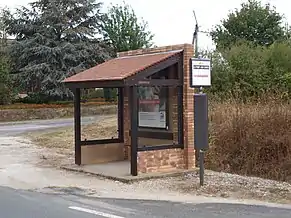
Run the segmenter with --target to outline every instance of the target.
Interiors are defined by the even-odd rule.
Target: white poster
[[[192,65],[191,78],[191,87],[196,87],[211,86],[211,63],[210,59],[202,59],[192,58],[191,61]]]
[[[166,128],[166,97],[161,87],[139,87],[139,120],[139,127],[161,128]]]
[[[162,112],[139,112],[139,126],[142,127],[147,127],[162,128],[166,128],[166,115],[165,111],[160,111]]]

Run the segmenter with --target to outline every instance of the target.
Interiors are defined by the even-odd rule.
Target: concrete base
[[[88,174],[95,176],[122,182],[127,183],[131,183],[137,181],[153,179],[178,176],[195,171],[197,170],[177,170],[173,172],[161,173],[148,173],[142,174],[141,172],[138,176],[134,176],[130,175],[130,162],[128,161],[117,161],[119,162],[114,162],[98,164],[90,165],[83,165],[79,166],[74,164],[70,165],[61,166],[61,169]]]

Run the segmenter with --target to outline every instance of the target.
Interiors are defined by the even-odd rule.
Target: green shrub
[[[104,95],[105,101],[116,101],[117,99],[117,89],[109,88],[104,88]]]
[[[220,55],[220,54],[216,52],[212,54],[212,87],[208,92],[215,95],[223,100],[232,98],[244,100],[244,102],[262,97],[267,93],[289,93],[291,90],[291,46],[286,42],[278,42],[268,47],[260,46],[255,46],[249,43],[241,43],[232,47],[228,50],[222,52],[223,60]]]
[[[8,104],[11,103],[14,93],[12,86],[12,81],[9,72],[9,64],[7,58],[0,54],[1,55],[0,58],[0,105]]]
[[[72,102],[71,98],[68,102],[68,99],[62,99],[58,96],[50,96],[41,92],[36,92],[34,93],[29,93],[28,96],[22,99],[18,99],[17,102],[21,103],[32,104],[46,104],[58,102],[62,102],[64,104],[71,102]]]
[[[103,89],[96,89],[98,90],[90,91],[86,96],[85,94],[85,98],[89,99],[98,98],[104,98],[104,94]]]

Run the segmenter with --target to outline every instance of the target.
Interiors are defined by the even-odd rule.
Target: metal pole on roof
[[[194,53],[196,58],[198,58],[198,36],[199,28],[197,18],[195,12],[195,10],[193,10],[193,14],[195,19],[196,24],[195,25],[195,30],[194,30],[192,43],[195,47]]]
[[[199,28],[198,21],[196,15],[195,10],[193,10],[193,13],[196,24],[195,25],[195,29],[193,35],[192,43],[194,46],[195,51],[194,52],[195,58],[199,58],[199,53],[198,49],[199,51],[198,44],[198,34],[201,33],[209,34],[211,32],[207,31],[201,31]]]

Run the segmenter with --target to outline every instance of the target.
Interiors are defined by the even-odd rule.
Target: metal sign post
[[[194,94],[194,146],[195,150],[199,152],[199,169],[200,185],[203,186],[204,184],[204,153],[208,148],[208,101],[207,94],[203,93],[203,87],[211,87],[211,66],[210,59],[192,58],[191,61],[191,72],[190,79],[191,77],[191,82],[190,86],[193,88],[199,88],[199,94]]]

